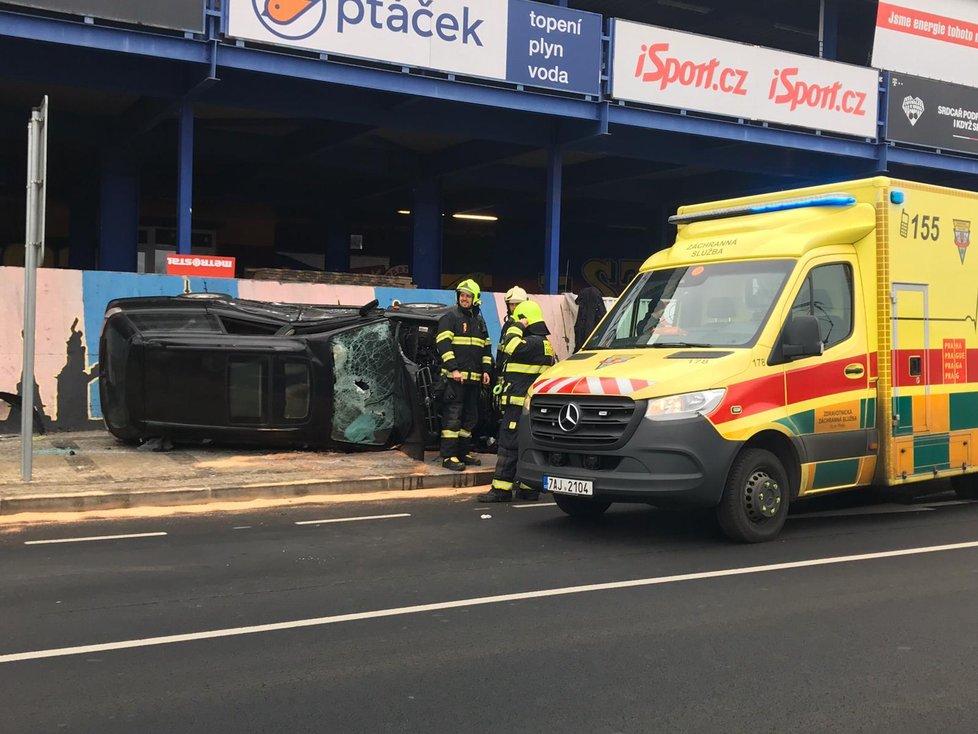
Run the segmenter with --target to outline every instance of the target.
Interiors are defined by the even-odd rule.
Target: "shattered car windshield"
[[[587,348],[726,347],[743,347],[755,343],[782,290],[794,264],[792,260],[770,260],[705,264],[658,270],[642,274],[631,284],[587,344]]]
[[[408,426],[411,414],[404,385],[395,377],[401,373],[396,369],[401,358],[395,342],[391,337],[391,324],[386,321],[336,334],[330,341],[334,365],[333,419],[331,439],[354,444],[379,445],[386,443],[395,427],[404,432]]]

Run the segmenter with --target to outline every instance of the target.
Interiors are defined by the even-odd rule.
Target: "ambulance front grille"
[[[633,433],[636,415],[636,403],[631,398],[618,396],[566,395],[537,395],[532,398],[529,418],[531,435],[537,442],[567,448],[610,448],[624,442]]]

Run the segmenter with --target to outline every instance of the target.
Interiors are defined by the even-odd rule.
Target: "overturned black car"
[[[188,294],[180,296],[117,299],[108,303],[100,341],[99,380],[103,417],[110,432],[122,441],[137,442],[159,437],[177,442],[215,442],[345,449],[383,449],[397,445],[418,459],[437,427],[437,408],[432,394],[434,366],[428,363],[420,376],[418,362],[406,357],[398,343],[426,334],[427,325],[400,329],[396,314],[391,318],[373,302],[362,307],[286,304],[249,301],[218,294]]]

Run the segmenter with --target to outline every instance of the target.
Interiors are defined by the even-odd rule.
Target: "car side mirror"
[[[812,315],[800,315],[792,317],[786,325],[783,337],[782,354],[784,358],[789,359],[821,355],[824,350],[824,344],[821,339],[818,319]]]

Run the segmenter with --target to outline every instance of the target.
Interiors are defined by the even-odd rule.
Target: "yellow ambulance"
[[[974,193],[879,177],[684,207],[669,221],[679,227],[675,245],[652,256],[578,353],[558,364],[535,382],[521,421],[519,476],[528,485],[549,490],[560,508],[572,516],[596,516],[615,502],[641,502],[663,507],[715,506],[721,528],[731,538],[747,542],[767,541],[779,534],[793,499],[875,484],[895,487],[946,476],[961,496],[978,499],[978,455],[973,450],[978,431],[978,252],[969,252],[973,224],[978,228],[978,195]]]

